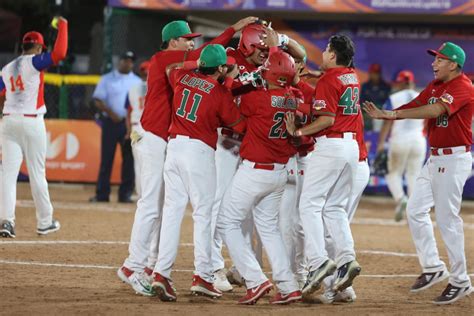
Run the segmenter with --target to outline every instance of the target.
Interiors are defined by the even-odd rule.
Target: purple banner
[[[109,6],[160,10],[164,9],[187,10],[191,9],[196,10],[286,10],[304,11],[311,10],[317,12],[364,13],[417,13],[440,14],[474,14],[474,4],[472,0],[326,0],[322,1],[318,0],[108,0]]]

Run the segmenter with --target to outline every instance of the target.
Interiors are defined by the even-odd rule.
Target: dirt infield
[[[358,315],[381,314],[404,315],[433,314],[474,315],[474,294],[450,306],[439,307],[432,304],[431,300],[441,292],[446,282],[419,294],[410,294],[408,290],[420,270],[406,222],[396,223],[392,220],[394,204],[387,198],[363,198],[352,227],[359,261],[363,268],[362,275],[356,279],[354,286],[357,293],[357,301],[351,304],[326,305],[301,303],[288,306],[270,306],[266,297],[254,306],[237,306],[236,301],[244,292],[244,288],[235,288],[233,293],[224,295],[220,301],[190,296],[189,291],[193,267],[192,248],[192,217],[185,216],[181,237],[181,245],[172,278],[178,291],[178,301],[174,303],[162,303],[158,299],[139,296],[117,278],[116,271],[128,253],[128,244],[135,206],[114,203],[90,204],[86,200],[93,195],[94,186],[52,184],[50,189],[56,217],[61,221],[62,227],[59,232],[45,237],[38,237],[35,232],[35,214],[28,185],[24,183],[19,185],[17,214],[16,239],[0,239],[0,315],[49,314],[120,314],[143,315],[152,313],[162,315],[193,315],[204,314],[223,315],[282,315],[293,314],[304,315],[315,314]],[[468,270],[472,279],[474,271],[474,203],[468,202],[463,205]],[[447,256],[438,233],[437,235],[442,256],[447,263]],[[267,264],[265,271],[270,270]]]

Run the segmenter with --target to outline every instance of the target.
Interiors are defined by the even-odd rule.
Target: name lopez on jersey
[[[181,83],[190,87],[199,89],[199,90],[209,94],[212,89],[215,85],[200,78],[192,77],[190,77],[187,73],[180,81]]]
[[[271,99],[271,105],[272,107],[281,108],[285,109],[296,110],[297,106],[296,99],[294,98],[288,98],[281,96],[272,96]]]

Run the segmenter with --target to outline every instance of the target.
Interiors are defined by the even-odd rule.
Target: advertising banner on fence
[[[94,183],[97,181],[100,164],[101,130],[95,121],[46,119],[47,141],[46,174],[48,181],[81,182],[89,182]],[[120,183],[120,173],[121,159],[120,146],[117,146],[111,181],[114,183]],[[21,174],[28,176],[28,171],[25,162],[21,166]]]
[[[305,11],[312,10],[316,12],[353,13],[411,13],[434,14],[461,14],[466,15],[474,14],[474,4],[472,0],[108,0],[109,6],[159,10],[169,9],[176,10],[286,10]]]

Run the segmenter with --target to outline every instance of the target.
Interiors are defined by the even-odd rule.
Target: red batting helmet
[[[260,43],[262,34],[264,34],[264,26],[260,24],[250,24],[243,28],[238,46],[238,50],[246,57],[252,55],[255,50],[255,47],[262,49],[268,49]]]
[[[271,53],[269,57],[264,64],[262,68],[262,77],[267,81],[280,86],[289,86],[292,84],[294,77],[296,73],[296,68],[294,60],[290,55],[282,51]]]

